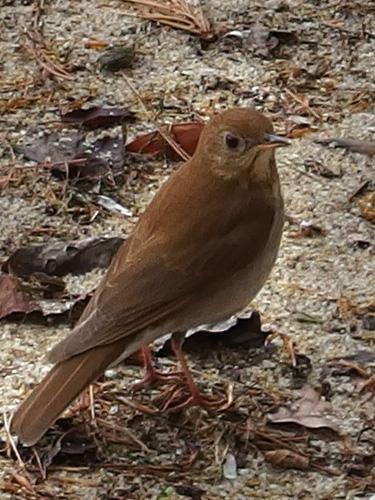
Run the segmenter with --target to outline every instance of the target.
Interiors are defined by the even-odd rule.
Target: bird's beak
[[[261,150],[262,149],[274,149],[278,147],[287,146],[291,144],[291,142],[285,137],[272,134],[265,134],[265,142],[259,146]]]

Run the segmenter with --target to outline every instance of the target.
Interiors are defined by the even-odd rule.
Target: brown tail
[[[67,407],[82,391],[87,386],[104,373],[105,369],[119,357],[124,350],[126,343],[126,338],[114,343],[94,348],[88,351],[73,357],[56,365],[51,370],[38,386],[34,389],[28,397],[18,408],[13,416],[11,427],[25,445],[30,446],[36,443]]]

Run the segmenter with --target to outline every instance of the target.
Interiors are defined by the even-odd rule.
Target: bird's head
[[[270,120],[261,113],[251,108],[232,108],[217,114],[211,119],[203,130],[194,157],[205,158],[205,162],[215,175],[227,179],[243,178],[245,174],[249,180],[266,180],[276,175],[274,157],[274,150],[278,147],[289,144],[287,139],[273,134],[273,128]]]

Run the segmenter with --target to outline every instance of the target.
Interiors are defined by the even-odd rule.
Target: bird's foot
[[[186,399],[181,401],[185,394],[182,387],[175,387],[173,391],[171,390],[165,399],[166,399],[160,411],[176,412],[190,407],[197,406],[209,411],[216,411],[223,410],[229,407],[231,403],[227,397],[219,396],[206,396],[201,394],[197,387]]]
[[[142,389],[157,385],[172,384],[177,384],[181,379],[181,372],[176,371],[168,373],[169,372],[162,372],[153,368],[148,370],[147,370],[143,378],[138,382],[134,383],[131,387],[131,391],[134,392],[138,391]]]

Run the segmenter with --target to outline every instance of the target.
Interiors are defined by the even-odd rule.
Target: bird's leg
[[[162,384],[165,383],[175,383],[180,381],[180,377],[181,373],[176,372],[170,373],[163,373],[155,369],[153,363],[151,349],[147,346],[142,346],[142,352],[144,363],[144,369],[145,373],[143,379],[136,383],[132,385],[131,389],[134,391],[140,390],[140,389],[151,386],[158,383]]]
[[[208,409],[217,409],[222,406],[227,401],[220,398],[220,402],[217,398],[209,398],[202,395],[197,387],[187,363],[185,356],[182,349],[185,333],[177,332],[172,335],[171,344],[172,349],[180,365],[188,386],[190,394],[190,397],[185,402],[171,407],[172,398],[166,402],[163,409],[167,409],[175,411],[190,406],[196,405]]]

